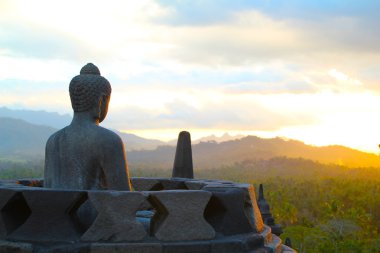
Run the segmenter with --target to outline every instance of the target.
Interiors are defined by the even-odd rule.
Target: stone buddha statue
[[[71,80],[69,88],[71,102],[74,113],[71,124],[55,133],[49,138],[46,145],[45,162],[45,173],[44,187],[52,188],[71,189],[96,190],[106,189],[113,190],[131,190],[127,163],[124,146],[120,137],[115,133],[98,125],[106,118],[111,92],[111,86],[107,79],[101,76],[98,68],[90,62],[82,68],[79,75],[76,76]]]

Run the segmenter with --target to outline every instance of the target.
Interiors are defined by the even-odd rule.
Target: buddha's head
[[[108,105],[110,100],[111,90],[111,86],[107,79],[101,76],[98,68],[92,63],[88,63],[81,69],[80,74],[76,76],[71,80],[69,88],[71,102],[74,112],[90,112],[94,119],[101,123],[106,116],[108,111]]]

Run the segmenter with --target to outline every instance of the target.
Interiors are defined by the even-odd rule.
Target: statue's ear
[[[98,105],[98,116],[99,122],[102,122],[106,116],[108,111],[108,105],[110,96],[104,93],[103,93],[99,96]]]
[[[101,94],[101,99],[102,103],[106,103],[108,99],[108,95],[104,93]]]
[[[103,108],[101,107],[105,105],[103,104],[107,102],[107,95],[105,93],[101,93],[98,98],[98,108],[100,108],[98,109]]]

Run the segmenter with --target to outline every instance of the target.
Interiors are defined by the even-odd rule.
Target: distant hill
[[[112,130],[115,132],[120,136],[125,143],[125,147],[127,151],[134,150],[141,150],[143,149],[148,150],[152,150],[156,148],[161,145],[165,145],[166,143],[159,140],[143,138],[133,134],[121,132],[116,130]]]
[[[194,166],[198,168],[216,168],[225,165],[229,165],[243,161],[266,160],[275,157],[283,157],[308,159],[326,164],[337,164],[352,167],[380,167],[380,158],[376,155],[359,151],[342,146],[332,146],[318,147],[307,145],[299,141],[293,140],[285,140],[281,138],[264,139],[254,136],[248,136],[240,139],[220,143],[212,142],[203,142],[196,144],[192,147],[193,152]],[[133,151],[128,153],[130,166],[145,168],[143,167],[169,168],[173,166],[175,147],[167,146],[160,146],[156,150],[144,151]]]
[[[371,180],[380,180],[380,167],[376,168],[371,167],[365,168],[350,168],[345,166],[333,164],[325,164],[307,159],[300,158],[274,157],[269,159],[262,159],[238,162],[233,164],[208,169],[197,167],[194,171],[195,178],[212,179],[218,179],[231,180],[237,182],[249,182],[257,184],[272,178],[276,183],[278,178],[285,180],[305,180],[328,179],[335,178]],[[144,177],[154,176],[155,177],[171,177],[171,168],[159,170],[151,168],[146,168],[142,169],[131,166],[131,175],[135,176]]]
[[[36,157],[44,157],[45,144],[50,135],[57,131],[59,129],[48,126],[32,124],[24,120],[5,117],[0,117],[0,157],[16,158],[21,159],[32,159]],[[125,144],[126,150],[155,149],[158,145],[162,145],[165,143],[160,141],[147,139],[131,134],[114,131],[121,137]]]
[[[0,157],[9,157],[13,158],[15,157],[29,159],[38,157],[39,158],[44,155],[44,150],[46,142],[50,135],[54,133],[56,129],[46,126],[32,124],[27,122],[23,120],[10,118],[0,117]]]
[[[15,110],[4,107],[0,107],[0,117],[12,118],[16,119],[20,119],[33,124],[49,126],[54,128],[59,129],[71,123],[72,117],[68,114],[61,114],[54,112],[39,111],[29,110]]]
[[[200,139],[192,139],[192,144],[197,144],[201,142],[218,142],[216,143],[224,142],[232,140],[240,139],[247,136],[243,135],[230,135],[230,134],[226,132],[221,136],[219,137],[215,135],[211,135],[199,138]],[[167,141],[165,145],[174,145],[174,147],[177,143],[177,139]]]
[[[235,136],[228,134],[230,133],[224,133],[223,135],[219,137],[215,135],[212,135],[204,137],[201,138],[193,141],[193,144],[197,144],[201,142],[212,142],[214,141],[218,143],[235,140],[240,139],[247,136],[241,135],[233,135]]]
[[[242,136],[233,136],[225,135],[221,137],[210,136],[203,139],[208,141],[193,141],[193,152],[194,166],[198,168],[213,168],[245,161],[266,160],[275,157],[302,158],[326,164],[335,164],[352,167],[380,167],[380,158],[373,154],[362,152],[342,146],[334,146],[318,147],[307,145],[299,141],[279,138],[265,139],[253,136],[249,136],[237,139]],[[22,158],[26,156],[43,156],[45,144],[48,137],[54,132],[70,123],[72,116],[41,111],[15,110],[0,107],[0,115],[11,114],[12,117],[0,117],[0,157],[15,156]],[[115,131],[122,137],[128,152],[128,160],[131,167],[152,168],[169,168],[173,167],[176,140],[172,145],[156,140],[146,139],[132,134]],[[54,120],[59,127],[52,127]]]
[[[37,125],[49,126],[57,130],[69,125],[72,119],[72,116],[68,114],[61,114],[53,112],[40,111],[26,110],[15,110],[4,107],[0,107],[0,118],[4,117],[7,118],[19,119],[32,124]],[[133,134],[121,132],[116,130],[112,130],[117,133],[118,133],[125,143],[126,149],[127,151],[132,150],[150,149],[154,149],[160,145],[164,145],[167,143],[157,140],[153,139],[149,139],[143,138]]]
[[[39,125],[49,126],[56,129],[60,129],[70,124],[72,116],[68,114],[61,114],[54,112],[41,111],[29,110],[22,110],[10,109],[6,107],[0,107],[0,118],[3,117],[7,118],[20,119],[32,124]],[[126,144],[126,150],[137,150],[146,149],[151,150],[163,145],[171,145],[175,146],[177,142],[177,139],[168,142],[164,142],[159,140],[143,138],[133,134],[121,132],[116,130],[112,130],[118,133]],[[193,144],[196,144],[200,142],[209,141],[223,142],[224,141],[232,140],[244,137],[244,135],[232,136],[226,133],[219,137],[213,135],[201,138],[202,139],[193,140]]]

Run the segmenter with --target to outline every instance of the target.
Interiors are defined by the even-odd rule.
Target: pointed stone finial
[[[267,201],[265,200],[264,193],[263,185],[261,183],[259,186],[259,194],[257,202],[262,216],[263,220],[265,224],[271,227],[272,231],[272,233],[279,236],[279,235],[283,233],[282,229],[279,225],[275,224],[275,221],[270,211],[270,207]]]
[[[258,200],[261,201],[259,200],[265,201],[264,197],[263,186],[261,183],[259,186],[259,195]]]
[[[267,216],[271,216],[269,204],[267,202],[264,197],[264,192],[262,183],[261,185],[260,183],[259,188],[258,205],[260,210],[262,214],[262,215]]]
[[[285,242],[284,244],[289,247],[292,248],[292,243],[290,238],[288,237],[286,237]]]
[[[191,140],[190,133],[186,131],[182,131],[179,135],[177,144],[174,164],[173,168],[172,177],[189,178],[193,178],[193,164],[192,157]]]

